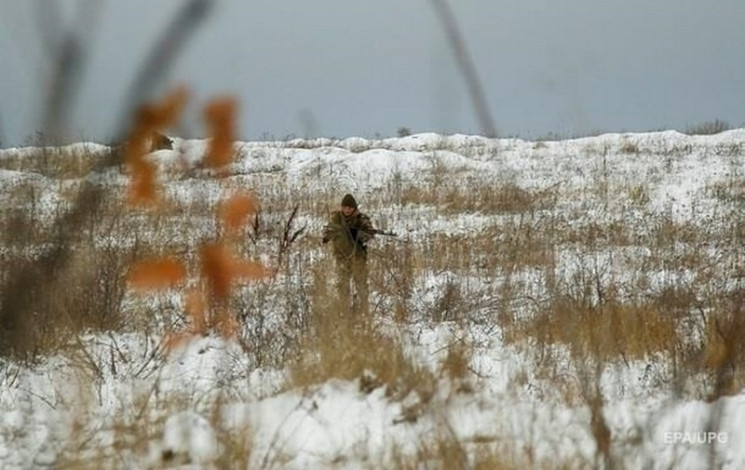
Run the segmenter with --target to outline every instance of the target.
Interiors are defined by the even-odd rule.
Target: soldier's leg
[[[369,301],[368,297],[369,293],[368,282],[368,273],[366,261],[366,256],[358,256],[354,258],[352,268],[352,275],[354,282],[357,296],[357,300],[356,304],[357,310],[360,314],[365,314],[369,313]]]
[[[350,282],[352,275],[352,264],[350,260],[340,258],[336,260],[337,268],[337,291],[339,296],[340,304],[345,310],[349,309],[351,305]]]

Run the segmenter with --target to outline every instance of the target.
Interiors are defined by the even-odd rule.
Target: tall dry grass
[[[110,200],[97,223],[82,232],[77,247],[87,246],[70,265],[65,284],[33,294],[51,301],[38,303],[52,321],[29,324],[36,355],[68,350],[76,334],[92,329],[126,330],[131,327],[129,306],[123,306],[128,271],[130,285],[182,294],[180,322],[150,328],[157,333],[176,333],[174,345],[190,335],[223,334],[240,342],[256,364],[289,369],[287,387],[311,388],[333,377],[358,382],[361,394],[384,387],[393,401],[414,393],[421,398],[403,419],[415,420],[431,411],[432,398],[442,377],[465,378],[464,393],[479,385],[470,361],[482,352],[470,342],[455,342],[435,368],[424,364],[409,348],[405,330],[414,324],[492,325],[506,343],[530,352],[537,376],[556,387],[564,402],[590,410],[589,428],[598,445],[598,465],[610,465],[615,458],[602,415],[606,402],[596,387],[605,367],[665,361],[671,365],[659,378],[685,396],[714,400],[742,389],[740,300],[742,216],[737,207],[742,186],[735,181],[710,187],[708,193],[720,209],[704,221],[682,221],[650,210],[649,187],[637,182],[626,185],[613,182],[579,192],[594,215],[572,208],[577,188],[524,189],[512,182],[502,186],[474,179],[467,190],[426,185],[377,194],[371,212],[380,226],[396,226],[402,215],[383,210],[403,197],[412,205],[399,208],[420,225],[401,240],[378,240],[370,251],[372,316],[367,318],[346,317],[336,303],[327,263],[313,232],[323,224],[323,201],[334,197],[318,189],[318,201],[293,204],[293,188],[286,187],[259,197],[233,191],[250,179],[224,173],[215,183],[227,197],[210,202],[168,201],[162,188],[152,192],[166,202],[144,210]],[[3,221],[22,229],[23,236],[6,232],[5,246],[17,247],[16,262],[23,262],[27,249],[43,245],[54,233],[43,222],[39,186],[32,183],[17,188],[13,197],[35,209]],[[440,459],[448,465],[475,465],[473,448],[447,440],[422,444],[421,456],[399,458],[401,469],[421,460]],[[451,221],[465,213],[484,218],[480,229],[444,233],[428,226],[418,207]],[[259,253],[275,273],[243,287],[229,281],[244,274],[254,277],[258,266],[236,262]],[[626,198],[628,210],[642,213],[629,220],[614,212],[607,194],[612,190]],[[101,289],[87,307],[78,304],[93,282]],[[155,322],[162,312],[141,310],[139,325]],[[126,250],[101,240],[129,240]],[[486,454],[483,461],[500,466],[506,461]],[[206,170],[197,177],[207,183],[215,173]],[[519,451],[508,467],[515,468],[524,456]],[[263,314],[270,310],[278,313],[270,319]]]
[[[456,393],[472,393],[480,385],[472,360],[484,352],[475,342],[453,341],[434,367],[412,351],[411,325],[451,325],[460,330],[486,325],[508,345],[526,351],[536,376],[555,389],[563,402],[589,410],[588,427],[598,449],[594,466],[610,467],[616,464],[609,427],[602,415],[607,402],[598,386],[607,367],[665,363],[657,379],[680,396],[713,400],[736,393],[743,388],[742,257],[745,221],[741,209],[745,185],[736,170],[742,150],[734,145],[713,150],[731,157],[734,177],[708,187],[706,195],[716,207],[705,218],[682,221],[651,208],[655,181],[618,181],[609,166],[612,156],[639,157],[644,149],[629,140],[613,151],[607,147],[587,150],[604,155],[589,186],[579,188],[563,183],[540,188],[520,184],[511,176],[500,182],[474,177],[463,180],[437,159],[417,183],[397,176],[368,202],[377,224],[386,227],[410,221],[404,240],[378,240],[370,251],[372,316],[363,318],[345,315],[330,282],[331,266],[318,245],[317,232],[339,195],[306,181],[298,188],[288,186],[281,175],[235,175],[229,166],[239,154],[233,146],[237,105],[229,99],[217,99],[204,110],[212,141],[202,166],[162,172],[149,157],[151,136],[175,122],[187,96],[179,90],[159,102],[144,104],[120,152],[80,149],[73,152],[51,147],[3,158],[0,167],[41,175],[4,190],[9,202],[2,210],[2,300],[2,356],[31,362],[58,353],[78,357],[81,335],[90,332],[144,331],[163,339],[156,357],[201,336],[220,335],[240,344],[254,366],[288,370],[287,387],[311,388],[332,378],[356,381],[361,394],[384,388],[390,400],[419,397],[402,415],[403,422],[415,422],[438,406],[432,399],[444,379],[461,382]],[[424,460],[449,468],[519,468],[526,463],[541,467],[530,452],[505,446],[470,446],[455,439],[442,422],[440,436],[422,438],[417,455],[398,455],[392,468],[417,468]],[[114,425],[125,445],[113,454],[141,448],[160,430],[161,420],[144,414],[135,420],[123,419]],[[83,426],[57,464],[61,467],[94,467],[109,457],[97,452]],[[175,179],[219,189],[217,200],[171,200],[168,187]],[[248,465],[251,443],[226,433],[224,465]],[[125,184],[93,185],[82,180],[113,161],[124,163]],[[445,231],[429,222],[435,217],[455,226],[464,214],[481,218],[478,227]],[[691,149],[683,147],[662,154],[670,168]],[[175,303],[158,311],[154,297],[172,294]],[[496,150],[476,148],[462,151],[496,159]],[[61,195],[53,209],[41,203],[50,191]],[[276,150],[322,144],[310,142],[279,143]],[[194,405],[188,400],[172,402],[172,411]],[[81,449],[92,452],[88,460],[74,457]],[[332,169],[318,168],[317,178],[333,173]],[[97,206],[80,205],[96,195]],[[50,213],[63,222],[48,224]],[[148,292],[134,301],[134,290]],[[239,190],[253,186],[255,194]],[[80,366],[95,371],[100,365]]]

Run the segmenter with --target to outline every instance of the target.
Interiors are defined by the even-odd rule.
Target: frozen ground
[[[438,438],[445,428],[466,449],[486,443],[522,456],[528,448],[532,464],[551,468],[552,463],[569,462],[568,467],[591,468],[599,465],[589,406],[564,402],[532,369],[529,353],[504,343],[499,325],[492,321],[464,325],[423,320],[402,327],[391,326],[407,345],[409,354],[423,364],[438,364],[447,345],[464,336],[474,348],[468,379],[440,378],[427,406],[413,419],[410,414],[421,398],[415,393],[393,400],[383,387],[361,390],[360,382],[334,379],[309,388],[287,388],[285,370],[257,367],[239,345],[215,336],[198,338],[162,357],[158,351],[159,335],[133,332],[81,336],[78,353],[49,357],[32,367],[3,360],[0,393],[0,468],[60,468],[60,455],[73,453],[82,459],[113,455],[114,468],[215,468],[227,442],[243,442],[250,450],[250,468],[378,468],[397,455],[418,455],[422,441]],[[542,142],[428,134],[372,141],[361,139],[239,143],[241,157],[231,168],[235,175],[261,176],[304,197],[319,192],[334,195],[352,191],[363,204],[380,193],[424,184],[423,174],[437,172],[447,187],[467,186],[472,181],[509,181],[524,189],[576,191],[577,199],[558,203],[567,213],[581,211],[591,217],[629,220],[640,215],[612,192],[635,182],[645,185],[650,210],[680,220],[706,220],[718,206],[708,189],[738,176],[745,161],[745,129],[711,136],[687,136],[672,131],[646,134],[610,134],[568,141]],[[745,468],[745,397],[742,393],[710,402],[678,398],[652,378],[656,358],[605,367],[602,373],[603,414],[611,432],[611,455],[626,468]],[[447,217],[402,201],[403,206],[380,209],[388,213],[389,227],[418,244],[433,234],[476,233],[499,216],[476,211]],[[41,188],[39,206],[51,218],[60,186],[51,177],[0,169],[0,183],[6,189],[29,181]],[[219,198],[219,189],[202,180],[181,177],[166,184],[170,196],[182,201]],[[202,158],[204,141],[178,141],[175,151],[160,151],[153,155],[164,167],[193,166]],[[429,292],[437,290],[443,280],[435,274],[418,279],[420,312],[430,308]],[[602,206],[582,204],[582,193],[606,179],[609,193]],[[322,226],[325,214],[301,214],[314,231]],[[32,151],[28,149],[0,150],[0,160]],[[91,177],[117,185],[123,176],[98,174]],[[143,426],[141,442],[126,426]],[[97,153],[107,150],[94,144],[77,144]],[[422,461],[419,468],[439,468],[435,462]],[[384,324],[391,319],[382,311],[378,320]],[[274,190],[269,186],[259,189],[266,194]],[[713,415],[719,427],[711,429]]]

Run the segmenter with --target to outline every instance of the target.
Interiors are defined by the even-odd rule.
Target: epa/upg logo
[[[702,432],[688,432],[675,431],[673,432],[664,432],[664,442],[667,444],[713,444],[715,443],[724,444],[728,443],[728,434],[725,432],[706,431]]]

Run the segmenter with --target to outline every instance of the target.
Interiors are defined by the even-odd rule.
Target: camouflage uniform
[[[347,216],[341,210],[333,211],[324,230],[323,243],[331,242],[337,267],[337,285],[341,298],[346,302],[350,302],[350,279],[354,282],[358,300],[358,312],[367,314],[368,310],[367,252],[366,244],[374,238],[374,229],[369,217],[358,210],[356,202],[351,195],[346,195],[342,201],[342,206],[353,207],[354,212]]]

